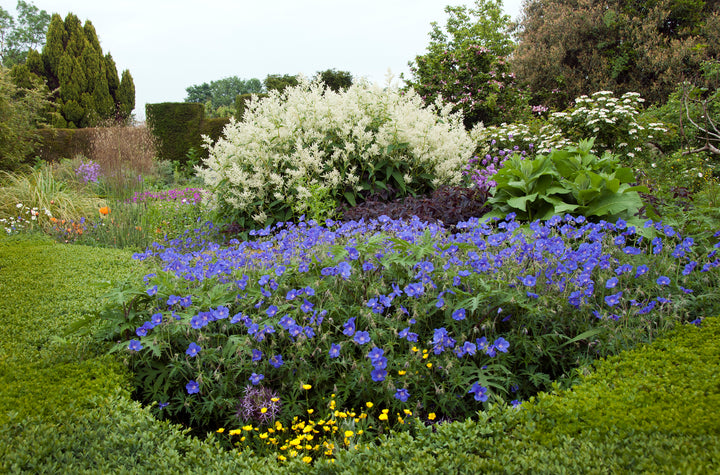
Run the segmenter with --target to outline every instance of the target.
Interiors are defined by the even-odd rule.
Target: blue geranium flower
[[[194,394],[199,392],[199,385],[196,381],[192,380],[186,384],[186,389],[188,394]]]
[[[133,339],[129,341],[129,344],[128,349],[134,351],[139,351],[144,348],[143,347],[140,341]]]
[[[354,341],[359,344],[363,345],[370,342],[372,340],[371,339],[368,332],[364,331],[360,331],[356,333],[355,332]]]
[[[486,393],[487,389],[479,384],[479,382],[475,382],[472,386],[468,392],[468,393],[473,394],[476,401],[484,402],[488,399],[488,395]]]
[[[371,373],[371,377],[374,382],[380,382],[384,381],[387,375],[387,371],[383,369],[374,369]]]
[[[281,367],[284,363],[283,359],[281,354],[279,354],[272,356],[269,360],[270,364],[275,368],[277,368]]]
[[[191,357],[195,357],[201,350],[201,347],[192,341],[185,353]]]
[[[410,395],[407,389],[402,388],[404,389],[397,389],[397,390],[394,396],[397,399],[403,402],[407,401]]]
[[[343,325],[343,333],[347,336],[352,336],[355,332],[355,317],[350,317],[347,322]]]
[[[253,385],[257,385],[258,384],[264,379],[264,375],[262,374],[257,374],[253,372],[249,379],[249,380]]]
[[[340,356],[341,345],[339,344],[331,344],[331,349],[330,347],[329,354],[330,358],[336,358]]]
[[[463,308],[462,308],[455,310],[452,314],[452,318],[455,320],[460,321],[465,319],[466,317],[466,310]]]
[[[619,303],[623,293],[622,291],[609,295],[604,298],[605,303],[609,306],[612,307]]]
[[[656,281],[657,284],[662,286],[666,286],[670,284],[671,281],[670,278],[669,278],[665,276],[660,276]]]

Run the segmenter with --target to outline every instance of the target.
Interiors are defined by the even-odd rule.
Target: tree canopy
[[[41,54],[34,50],[29,50],[25,64],[16,66],[15,76],[21,78],[33,73],[42,79],[53,94],[53,100],[56,110],[52,118],[52,125],[56,127],[85,127],[94,126],[109,120],[126,122],[135,106],[135,89],[132,77],[127,69],[119,79],[115,62],[110,54],[103,55],[99,40],[93,25],[89,20],[82,24],[77,16],[71,13],[64,20],[57,14],[52,15],[46,36],[46,42]]]
[[[566,108],[573,98],[601,90],[610,90],[618,94],[626,92],[638,92],[651,103],[660,103],[666,100],[677,84],[698,74],[702,61],[717,58],[720,47],[720,2],[695,0],[525,0],[520,24],[517,31],[519,43],[513,58],[514,73],[532,92],[534,100],[559,109]]]
[[[15,20],[10,13],[0,7],[0,62],[7,67],[24,63],[30,50],[38,49],[45,43],[45,36],[51,17],[45,10],[41,10],[31,3],[19,0],[16,8],[18,16]]]
[[[509,31],[511,17],[502,14],[502,0],[476,0],[474,9],[466,6],[445,7],[449,17],[444,29],[435,22],[431,23],[430,43],[425,54],[416,57],[415,61],[409,63],[412,79],[404,78],[408,87],[412,87],[429,104],[439,98],[453,106],[453,110],[463,112],[466,128],[483,121],[486,125],[500,123],[517,114],[522,102],[509,66],[508,57],[513,52],[514,46]]]
[[[253,78],[245,80],[235,76],[225,78],[192,86],[186,88],[187,96],[184,102],[193,102],[205,104],[209,101],[212,108],[216,109],[222,106],[227,107],[233,107],[237,96],[241,94],[258,93],[263,92],[263,88],[262,83],[259,79]]]

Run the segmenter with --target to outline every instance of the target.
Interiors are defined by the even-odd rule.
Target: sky
[[[104,53],[111,53],[120,73],[127,68],[131,72],[136,90],[136,107],[134,113],[138,120],[144,120],[146,103],[181,102],[185,100],[187,87],[233,76],[243,79],[257,78],[262,80],[269,74],[302,74],[310,78],[318,71],[333,69],[350,72],[354,78],[364,77],[370,81],[385,84],[389,70],[399,85],[401,72],[409,76],[408,62],[426,51],[432,21],[444,26],[446,20],[445,5],[474,5],[475,1],[429,0],[264,0],[250,2],[238,0],[28,0],[34,5],[50,14],[57,13],[64,17],[73,12],[83,23],[88,19],[94,25]],[[520,14],[521,0],[504,0],[504,11],[515,20]],[[16,0],[0,0],[0,5],[16,18]]]

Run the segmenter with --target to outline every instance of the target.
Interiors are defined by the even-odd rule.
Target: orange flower
[[[50,220],[52,223],[56,223],[58,221],[57,218],[53,217],[51,217]]]
[[[99,209],[100,214],[104,215],[108,215],[110,212],[111,211],[109,207],[105,206]]]

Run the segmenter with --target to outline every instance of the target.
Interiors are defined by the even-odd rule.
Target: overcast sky
[[[430,23],[435,21],[444,26],[446,20],[445,5],[474,5],[475,1],[429,0],[203,0],[29,0],[40,9],[65,16],[72,11],[83,23],[89,19],[94,25],[104,53],[111,52],[120,73],[128,68],[136,86],[136,116],[143,120],[145,103],[180,102],[186,98],[186,87],[232,76],[263,79],[269,74],[303,74],[310,77],[318,71],[335,68],[383,85],[389,68],[398,80],[401,73],[409,74],[407,62],[424,53],[429,41]],[[505,10],[514,20],[519,16],[521,0],[504,0]],[[16,0],[0,0],[0,4],[15,17]]]

